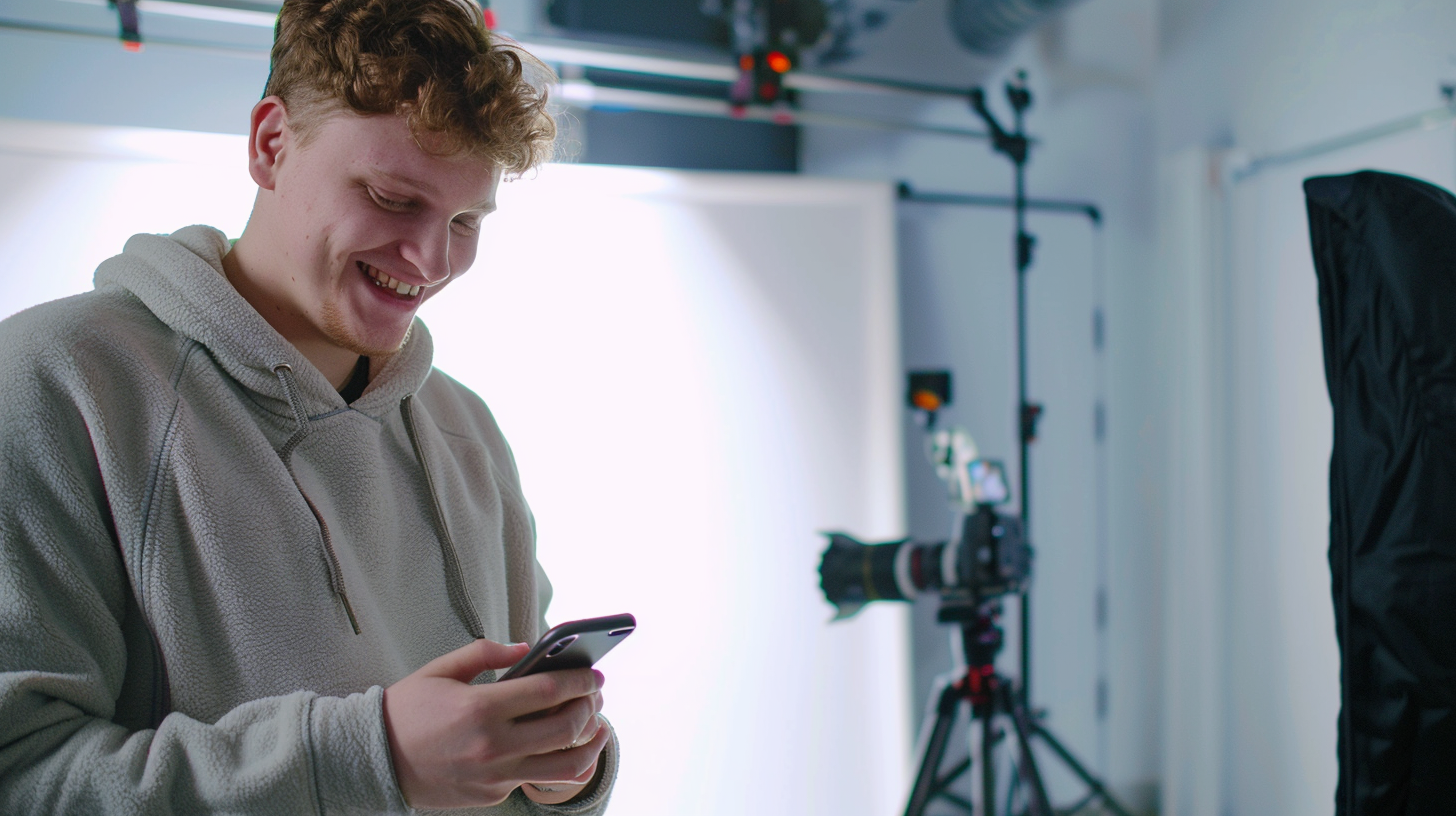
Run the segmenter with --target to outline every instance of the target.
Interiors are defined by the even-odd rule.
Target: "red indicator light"
[[[779,51],[772,51],[766,57],[767,66],[776,73],[782,74],[788,72],[792,67],[792,63],[788,56]]]
[[[751,71],[754,67],[754,60],[753,56],[745,54],[739,58],[739,66],[742,71]]]
[[[133,53],[140,53],[143,49],[143,43],[136,41],[131,41],[129,40],[122,43],[124,50]]]

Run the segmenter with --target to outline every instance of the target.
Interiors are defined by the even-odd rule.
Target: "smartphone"
[[[543,635],[525,656],[497,679],[502,681],[546,671],[591,667],[604,655],[634,631],[636,625],[634,616],[630,613],[565,622],[556,626]]]

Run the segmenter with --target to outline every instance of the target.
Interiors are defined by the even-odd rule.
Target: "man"
[[[550,588],[535,559],[533,526],[508,447],[483,402],[430,365],[433,346],[415,311],[475,262],[479,229],[502,175],[522,173],[545,158],[555,133],[541,93],[523,74],[538,63],[494,39],[469,0],[287,0],[280,15],[267,94],[251,113],[248,168],[260,188],[248,228],[232,247],[215,229],[191,226],[170,236],[137,236],[98,269],[94,292],[37,307],[0,323],[0,751],[0,813],[392,813],[415,809],[482,807],[493,813],[596,813],[603,809],[615,775],[616,748],[600,709],[602,675],[592,670],[562,671],[493,683],[493,672],[515,663],[541,631]]]

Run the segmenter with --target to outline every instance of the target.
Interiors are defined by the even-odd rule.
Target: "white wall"
[[[903,529],[893,220],[888,185],[552,165],[533,178],[502,185],[499,212],[486,221],[476,267],[422,312],[436,339],[438,364],[485,397],[511,440],[538,526],[540,558],[555,582],[551,621],[629,610],[638,616],[638,632],[605,662],[607,707],[625,746],[614,809],[631,814],[876,814],[896,811],[905,788],[909,736],[905,610],[879,607],[833,627],[815,575],[824,530],[841,529],[888,539]],[[0,290],[0,316],[45,299],[87,290],[94,264],[118,250],[127,233],[211,221],[237,236],[255,191],[242,166],[243,137],[0,120],[0,176],[16,182],[0,190],[0,250],[13,273]]]
[[[0,237],[9,270],[0,298],[0,318],[29,305],[89,290],[96,265],[119,252],[128,237],[139,232],[168,233],[186,224],[212,224],[234,238],[242,232],[258,188],[247,174],[244,137],[176,131],[70,126],[0,118],[0,177],[6,181],[0,192]]]
[[[1249,158],[1300,146],[1439,106],[1438,84],[1456,74],[1449,31],[1456,30],[1456,8],[1446,3],[1255,1],[1181,2],[1166,4],[1163,63],[1156,90],[1167,249],[1161,272],[1170,320],[1154,335],[1166,350],[1160,370],[1175,397],[1168,446],[1172,484],[1167,566],[1168,596],[1165,812],[1183,814],[1321,814],[1331,812],[1337,771],[1335,728],[1339,704],[1338,663],[1327,562],[1330,411],[1324,382],[1316,288],[1300,180],[1309,176],[1371,168],[1408,173],[1448,187],[1456,180],[1456,141],[1450,128],[1395,136],[1221,186],[1217,179]]]

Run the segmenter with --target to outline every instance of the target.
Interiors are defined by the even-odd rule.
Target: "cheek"
[[[354,240],[361,241],[366,245],[373,243],[378,244],[398,240],[402,231],[398,220],[391,218],[389,214],[381,212],[372,212],[367,209],[341,212],[334,222],[333,230],[336,234],[345,235]]]
[[[473,237],[469,239],[453,241],[450,250],[450,261],[452,273],[452,277],[464,274],[474,263],[477,255],[478,237]]]
[[[387,218],[366,211],[362,212],[341,213],[339,217],[326,220],[317,224],[319,236],[324,239],[321,243],[321,251],[337,259],[344,259],[357,252],[382,247],[399,240],[399,228]]]

